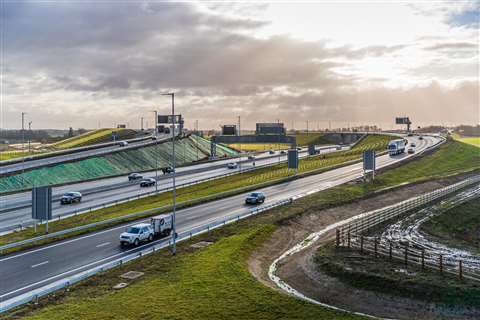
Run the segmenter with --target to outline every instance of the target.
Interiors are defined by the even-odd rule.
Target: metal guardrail
[[[38,289],[33,290],[19,296],[0,302],[0,313],[7,311],[13,308],[26,303],[38,301],[39,298],[60,289],[67,288],[71,285],[76,283],[96,274],[121,265],[125,263],[143,256],[153,253],[158,250],[166,247],[171,244],[171,237],[163,240],[158,240],[158,244],[155,245],[147,244],[148,248],[143,249],[131,254],[97,266],[66,278],[62,279]],[[260,213],[275,207],[291,203],[293,199],[289,198],[271,204],[253,208],[248,212],[238,215],[232,215],[216,220],[213,222],[189,229],[178,234],[177,242],[190,239],[194,236],[210,231],[214,229]]]
[[[173,189],[173,187],[168,187],[156,190],[122,198],[120,199],[109,201],[98,205],[76,210],[74,210],[61,214],[53,215],[52,220],[59,220],[62,218],[73,216],[95,210],[101,209],[130,201],[139,199],[169,191]],[[285,163],[287,160],[281,160],[280,162],[270,163],[234,171],[220,175],[204,178],[189,182],[177,185],[176,188],[182,188],[197,184],[222,178],[255,170],[273,166],[279,163]],[[0,232],[6,232],[16,230],[21,230],[34,225],[34,221],[29,221],[27,222],[2,228],[0,228]],[[268,157],[264,159],[276,158],[278,155]],[[325,149],[329,149],[334,147],[324,148]],[[0,253],[2,249],[0,246]]]

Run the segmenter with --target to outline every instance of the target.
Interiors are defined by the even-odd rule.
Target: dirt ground
[[[319,239],[314,245],[282,261],[277,272],[281,279],[305,295],[318,301],[349,310],[373,315],[386,318],[407,319],[478,319],[480,315],[480,310],[463,309],[459,310],[444,309],[434,304],[350,287],[336,279],[318,272],[313,261],[314,254],[325,241],[334,239],[334,231]],[[459,181],[467,177],[463,175],[403,187],[346,205],[322,210],[314,214],[305,214],[298,217],[281,226],[264,245],[256,250],[250,258],[248,262],[250,272],[260,281],[268,286],[279,290],[277,286],[269,280],[267,272],[271,262],[284,252],[307,237],[310,233],[318,231],[335,222],[369,211],[381,208],[398,202],[442,187]]]

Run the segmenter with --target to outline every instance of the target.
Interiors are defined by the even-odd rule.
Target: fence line
[[[362,214],[352,221],[336,230],[336,247],[340,246],[357,249],[361,252],[369,253],[373,253],[375,257],[382,256],[397,260],[403,261],[405,265],[412,264],[420,265],[422,269],[427,268],[438,270],[442,273],[448,273],[458,275],[460,279],[468,279],[480,282],[480,271],[463,265],[463,261],[459,259],[445,259],[443,255],[405,245],[398,244],[388,240],[381,243],[376,237],[367,237],[362,235],[373,228],[402,214],[432,202],[447,195],[462,189],[470,185],[475,184],[480,182],[480,176],[475,176],[454,184],[398,203],[387,207]]]

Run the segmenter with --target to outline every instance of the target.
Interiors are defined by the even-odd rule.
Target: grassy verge
[[[119,140],[124,139],[133,138],[135,134],[135,131],[128,129],[113,129],[105,128],[103,129],[93,130],[80,135],[57,142],[51,146],[57,149],[63,149],[79,147],[99,143],[112,141],[112,135],[115,131]]]
[[[274,166],[227,177],[214,180],[183,188],[177,190],[177,199],[178,203],[197,201],[203,202],[206,197],[217,195],[226,192],[232,192],[236,190],[244,191],[243,188],[249,187],[253,188],[269,182],[274,183],[280,179],[293,175],[292,170],[287,170],[285,163]],[[157,195],[140,199],[71,217],[49,223],[49,231],[54,232],[78,226],[123,216],[134,212],[138,212],[171,205],[171,192],[166,192]],[[314,170],[321,170],[357,159],[360,153],[367,148],[384,149],[389,137],[372,136],[365,139],[352,150],[313,157],[300,161],[299,172],[304,173]],[[37,229],[36,235],[32,228],[0,236],[0,245],[28,239],[44,233],[45,226],[41,225]],[[40,243],[30,244],[25,247],[12,248],[9,252],[51,242],[59,239],[93,231],[84,229],[83,231],[45,240]],[[95,229],[102,229],[108,227],[106,224]]]
[[[407,182],[410,177],[405,177],[402,181],[403,173],[402,168],[396,168],[384,174],[378,175],[379,179],[388,174],[400,177],[396,179],[386,180],[384,184],[376,185],[361,183],[352,189],[352,185],[342,185],[300,199],[289,205],[270,210],[260,215],[216,230],[211,233],[196,237],[193,241],[213,241],[212,245],[204,249],[192,249],[189,242],[181,243],[174,259],[167,251],[158,252],[110,271],[93,277],[71,288],[68,293],[58,292],[53,296],[40,300],[40,305],[26,305],[2,316],[6,319],[18,318],[35,319],[118,319],[143,318],[204,319],[355,319],[359,317],[333,312],[283,295],[260,284],[249,274],[246,261],[254,248],[262,244],[277,228],[288,220],[302,214],[318,214],[323,209],[357,200],[372,195],[376,191],[394,186],[398,182]],[[145,272],[145,277],[129,282],[128,288],[117,291],[112,289],[115,284],[126,281],[118,276],[130,270]],[[447,168],[457,165],[448,156],[437,160],[442,167]],[[428,179],[432,177],[431,172],[423,171],[418,178]],[[448,170],[443,176],[449,175],[452,170]],[[441,172],[436,172],[437,177],[442,176]]]
[[[326,136],[322,133],[314,132],[310,132],[312,133],[299,133],[295,134],[296,140],[297,145],[306,146],[306,145],[315,144],[317,145],[322,144],[331,144],[331,141],[330,141],[324,137]]]
[[[464,143],[465,143],[476,146],[476,147],[480,147],[480,137],[464,137],[457,134],[454,134],[454,139],[455,139]]]
[[[287,149],[290,148],[290,144],[281,143],[277,144],[271,143],[237,143],[235,144],[228,144],[227,146],[236,150],[247,151],[252,151],[256,152],[260,151],[275,150]]]
[[[436,216],[422,224],[421,229],[425,232],[439,238],[441,242],[457,247],[469,247],[480,252],[480,236],[479,232],[480,228],[480,199],[477,198],[449,210],[437,216]]]
[[[345,248],[338,248],[332,243],[318,250],[315,257],[315,261],[319,270],[328,274],[355,288],[368,290],[431,302],[443,304],[449,307],[459,306],[474,307],[480,307],[480,287],[473,283],[460,281],[453,275],[442,275],[438,272],[433,272],[429,270],[422,271],[420,267],[410,265],[407,273],[403,263],[381,258],[376,259],[369,255],[362,255],[358,251]]]

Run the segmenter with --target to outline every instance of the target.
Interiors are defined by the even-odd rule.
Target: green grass
[[[254,152],[260,151],[275,150],[288,149],[290,148],[290,144],[281,143],[277,144],[271,143],[236,143],[234,144],[228,144],[228,146],[236,150],[247,151],[256,151]]]
[[[158,253],[103,275],[97,276],[74,289],[63,298],[56,297],[53,304],[37,310],[18,312],[17,317],[24,319],[162,319],[206,319],[211,320],[236,319],[241,320],[260,319],[264,320],[289,319],[361,319],[360,317],[325,309],[296,299],[273,290],[261,284],[249,273],[246,261],[253,249],[265,241],[271,234],[275,228],[272,224],[263,224],[246,228],[237,234],[233,234],[234,230],[223,231],[224,236],[221,240],[219,231],[206,240],[217,241],[212,245],[202,250],[194,250],[183,244],[174,258],[166,252]],[[126,280],[118,278],[120,274],[130,270],[137,270],[145,272],[145,276],[136,281],[126,281],[131,284],[125,289],[114,291],[111,286]]]
[[[385,258],[376,258],[366,255],[363,259],[358,250],[343,248],[336,248],[333,242],[318,250],[314,258],[318,269],[330,275],[355,288],[378,292],[430,302],[440,303],[449,307],[468,306],[480,307],[480,288],[472,282],[460,282],[456,276],[442,274],[428,270],[422,271],[420,266],[412,265],[408,266],[409,275],[394,270],[405,269],[404,263],[396,261],[390,261]]]
[[[318,145],[325,144],[331,144],[331,141],[330,141],[326,139],[324,133],[312,132],[310,133],[299,133],[295,134],[296,140],[297,145],[304,146],[306,146],[312,144]]]
[[[409,181],[410,177],[403,175],[402,167],[378,175],[379,180],[385,175],[399,176],[399,179],[387,180],[381,184],[364,183],[356,186],[342,185],[300,199],[289,205],[279,207],[252,218],[213,231],[211,235],[205,234],[196,238],[191,242],[181,243],[175,258],[165,251],[160,252],[91,278],[82,283],[71,288],[67,294],[60,292],[50,299],[43,302],[38,306],[28,305],[19,308],[16,312],[3,315],[4,318],[51,319],[134,319],[140,317],[147,319],[161,318],[180,319],[323,319],[355,319],[359,317],[330,311],[279,293],[260,284],[248,273],[246,261],[254,249],[263,243],[277,228],[288,220],[303,214],[317,214],[325,208],[346,203],[370,196],[375,191]],[[114,291],[111,286],[126,281],[118,277],[123,273],[131,270],[145,272],[145,276],[139,280],[130,282],[128,287],[119,291]],[[453,162],[450,157],[437,158],[436,153],[441,152],[445,157],[450,154],[442,150],[414,162],[423,164],[434,156],[441,168],[449,169],[443,174],[437,171],[435,177],[445,176],[451,173],[450,166],[445,164]],[[191,243],[202,240],[216,242],[205,249],[195,250],[189,247]],[[433,176],[426,171],[419,171],[418,179],[429,179]],[[456,146],[454,142],[446,145],[444,149]],[[160,317],[159,310],[163,312]]]
[[[458,140],[459,141],[472,145],[477,146],[475,147],[480,147],[480,137],[464,137],[457,134],[454,134],[454,139]]]
[[[479,232],[480,228],[480,199],[476,198],[459,206],[453,208],[437,216],[436,216],[422,224],[421,229],[425,232],[439,238],[441,242],[458,247],[472,247],[478,251],[480,251],[480,236]]]
[[[177,200],[179,203],[197,200],[224,192],[231,192],[243,188],[269,182],[294,175],[293,170],[288,170],[285,163],[273,166],[214,180],[183,188],[177,189]],[[53,232],[108,219],[123,216],[133,212],[138,212],[158,207],[171,205],[171,192],[167,192],[157,195],[144,198],[113,206],[72,217],[56,221],[52,221],[49,225],[49,231]],[[322,169],[341,164],[347,161],[356,160],[364,149],[371,148],[384,149],[388,141],[389,137],[376,136],[369,136],[351,150],[333,153],[310,158],[300,161],[299,169],[299,173],[303,173],[314,170]],[[0,236],[0,245],[30,238],[36,235],[31,227],[25,230],[2,236]],[[37,234],[44,232],[44,225],[37,227]],[[50,239],[42,243],[50,242],[54,239]]]
[[[16,150],[12,151],[4,151],[0,152],[0,161],[3,160],[7,160],[24,157],[28,156],[37,155],[45,152],[43,151],[29,151],[31,152],[25,151],[21,151]]]
[[[135,133],[133,130],[125,129],[117,129],[105,128],[103,129],[93,130],[80,135],[57,142],[51,146],[58,149],[63,149],[72,148],[90,145],[98,143],[108,142],[112,141],[112,133],[115,131],[119,140],[124,139],[133,138]]]

